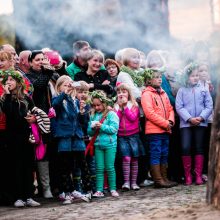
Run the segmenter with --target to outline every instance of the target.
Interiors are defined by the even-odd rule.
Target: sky
[[[0,15],[3,14],[9,14],[13,12],[13,9],[12,0],[0,0]]]
[[[179,39],[196,39],[205,40],[210,34],[212,30],[211,19],[211,13],[209,5],[210,0],[169,0],[170,20],[170,29],[171,35]],[[9,14],[13,12],[12,0],[0,0],[0,14]]]

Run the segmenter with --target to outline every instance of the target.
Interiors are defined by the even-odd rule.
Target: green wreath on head
[[[107,106],[113,106],[116,100],[116,97],[114,97],[111,99],[107,97],[105,93],[101,90],[95,90],[89,93],[89,94],[91,98],[92,99],[96,98],[100,100],[101,102],[106,103]]]
[[[14,79],[19,83],[23,84],[24,86],[24,82],[23,78],[19,72],[15,70],[11,69],[2,71],[0,69],[0,77],[4,79],[2,79],[2,84],[5,84],[8,79],[9,75],[10,76]]]

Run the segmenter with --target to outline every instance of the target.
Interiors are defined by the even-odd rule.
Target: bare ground
[[[26,208],[18,209],[11,207],[0,207],[0,219],[11,220],[15,219],[19,220],[40,219],[61,220],[97,219],[95,220],[104,219],[111,219],[115,220],[119,219],[124,220],[160,219],[169,220],[167,219],[192,220],[198,219],[205,220],[220,220],[220,211],[216,210],[205,203],[206,190],[206,186],[186,186],[180,185],[169,189],[155,189],[151,187],[142,188],[140,191],[120,192],[120,198],[114,198],[107,196],[101,199],[94,199],[89,203],[78,201],[74,201],[73,204],[65,206],[60,203],[56,199],[48,201],[44,200],[40,200],[42,206],[35,208]]]

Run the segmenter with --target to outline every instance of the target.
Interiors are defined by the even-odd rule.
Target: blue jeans
[[[164,134],[148,134],[146,135],[148,146],[149,144],[150,156],[150,163],[151,165],[166,164],[168,163],[168,158],[169,140],[169,135],[166,133],[162,133]]]

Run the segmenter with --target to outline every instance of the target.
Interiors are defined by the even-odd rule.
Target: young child
[[[145,128],[145,132],[147,140],[149,144],[150,154],[150,163],[152,175],[154,182],[155,188],[166,188],[171,187],[176,185],[176,183],[172,182],[167,179],[168,150],[169,146],[169,134],[171,133],[171,129],[174,124],[174,112],[167,95],[161,87],[162,79],[162,74],[156,70],[150,69],[146,69],[144,75],[147,86],[143,93],[142,92],[141,102],[146,119]]]
[[[138,190],[141,188],[137,185],[138,165],[138,157],[145,154],[144,148],[140,139],[139,134],[139,121],[140,113],[138,105],[131,93],[129,86],[123,83],[116,88],[117,94],[117,102],[114,107],[115,110],[119,118],[120,124],[119,122],[118,141],[118,146],[119,152],[122,157],[122,163],[124,179],[124,183],[122,189],[126,190],[130,190],[130,188],[134,190]],[[131,179],[129,178],[131,173]]]
[[[76,91],[72,79],[68,76],[63,75],[58,79],[56,84],[55,89],[57,96],[52,99],[52,105],[56,112],[56,117],[54,122],[53,135],[57,138],[58,146],[58,152],[60,160],[60,185],[59,183],[60,198],[65,192],[65,199],[63,204],[71,204],[74,198],[80,198],[85,201],[89,202],[89,198],[87,196],[76,190],[76,189],[80,190],[76,186],[75,182],[70,179],[70,173],[73,177],[81,169],[83,165],[85,148],[85,144],[83,140],[83,136],[82,125],[84,121],[84,105],[80,101],[75,98]],[[78,182],[81,186],[81,178]],[[73,192],[73,187],[75,189]]]
[[[194,146],[194,160],[195,182],[198,186],[203,183],[202,177],[202,173],[204,157],[204,139],[206,131],[207,124],[207,120],[212,113],[213,105],[212,99],[208,90],[208,89],[203,86],[199,83],[199,78],[198,67],[195,63],[191,63],[185,67],[183,75],[183,80],[184,86],[179,89],[176,98],[176,110],[180,118],[180,128],[182,148],[182,160],[184,168],[185,178],[185,185],[192,185],[192,177],[191,173],[192,163],[192,146]]]
[[[104,92],[100,90],[101,91],[94,91],[91,95],[92,106],[94,111],[91,116],[88,128],[88,133],[91,137],[97,135],[94,144],[95,150],[96,172],[96,191],[93,195],[93,197],[103,197],[104,171],[106,171],[108,176],[109,186],[110,192],[113,197],[118,197],[119,195],[116,189],[116,179],[115,168],[114,166],[116,153],[117,141],[117,134],[119,126],[119,121],[118,117],[115,112],[109,110],[108,106],[109,100]]]
[[[10,161],[10,164],[4,164],[10,174],[8,185],[9,184],[15,200],[14,205],[16,207],[32,206],[33,207],[41,205],[32,199],[33,193],[33,177],[34,151],[33,147],[29,144],[30,127],[30,123],[33,123],[35,120],[33,115],[28,115],[28,111],[33,109],[34,105],[32,101],[29,97],[24,94],[24,81],[21,75],[18,71],[12,70],[2,71],[2,84],[4,89],[4,93],[1,99],[1,107],[6,116],[6,142],[9,152],[9,156],[8,161]]]
[[[76,87],[76,97],[79,101],[84,102],[84,112],[85,118],[84,122],[82,126],[83,132],[84,134],[83,139],[86,145],[88,145],[89,141],[89,137],[87,133],[88,123],[89,123],[91,107],[90,102],[89,90],[89,86],[86,82],[82,81],[78,81],[79,85],[79,86]],[[84,175],[83,179],[82,177],[84,188],[84,190],[87,191],[92,190],[92,192],[95,192],[96,190],[96,186],[95,188],[96,182],[96,178],[95,159],[93,155],[92,157],[89,153],[87,156],[86,154],[86,162],[85,167],[87,170],[83,173]],[[88,175],[89,177],[89,182],[88,179]]]

